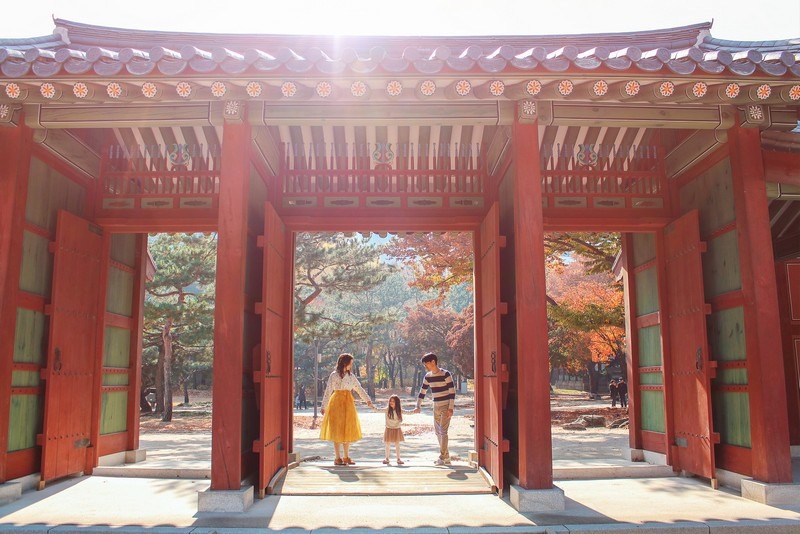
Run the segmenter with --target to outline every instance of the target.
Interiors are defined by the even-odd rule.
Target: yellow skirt
[[[353,396],[350,391],[338,390],[333,393],[326,409],[320,429],[320,439],[340,443],[348,443],[357,441],[362,438],[360,423],[356,410]]]

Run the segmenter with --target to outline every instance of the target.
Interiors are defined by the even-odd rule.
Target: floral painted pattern
[[[563,80],[558,83],[558,89],[559,93],[563,96],[568,96],[573,92],[574,88],[574,83],[569,80]]]
[[[262,91],[262,86],[260,82],[250,81],[246,86],[246,92],[251,98],[255,98],[261,95]]]
[[[362,97],[366,94],[367,90],[366,84],[361,81],[356,81],[351,84],[351,94],[356,97]]]
[[[9,106],[5,104],[1,104],[3,105],[0,105],[0,119],[7,119],[9,116],[11,112],[10,106]]]
[[[732,99],[737,97],[740,92],[740,86],[736,83],[731,83],[726,86],[725,93],[727,97]]]
[[[122,94],[122,88],[119,83],[115,82],[110,82],[112,83],[107,84],[106,89],[107,95],[111,98],[118,99]]]
[[[142,85],[141,90],[142,94],[147,98],[154,98],[158,92],[158,88],[156,84],[152,82],[146,82]]]
[[[86,84],[82,82],[78,82],[73,84],[72,90],[73,94],[76,98],[83,99],[87,97],[89,92],[88,88]]]
[[[471,91],[471,83],[468,81],[463,79],[456,82],[455,86],[455,90],[458,95],[463,96],[468,95]]]
[[[330,83],[326,81],[322,81],[316,84],[316,92],[319,97],[324,98],[329,97],[332,93],[332,87]]]
[[[660,84],[659,89],[659,93],[664,97],[668,97],[674,95],[675,86],[673,82],[669,81],[665,81]]]
[[[542,85],[540,81],[536,80],[530,80],[526,85],[526,91],[529,95],[534,96],[538,95],[542,89]]]
[[[297,93],[297,87],[295,83],[290,81],[282,82],[281,88],[281,92],[283,96],[289,98],[294,97]]]
[[[225,115],[233,117],[238,116],[241,109],[241,104],[237,101],[226,101],[224,111]]]
[[[788,94],[789,99],[793,101],[797,101],[800,100],[800,85],[794,85],[789,89]]]
[[[522,102],[522,114],[529,116],[533,116],[537,114],[536,106],[536,102],[528,100]]]
[[[386,89],[387,93],[391,96],[399,96],[402,91],[402,84],[397,80],[392,80],[387,83]]]
[[[214,97],[220,98],[224,96],[227,92],[227,88],[224,82],[220,81],[214,81],[211,86],[211,92]]]
[[[761,105],[748,105],[748,115],[751,121],[760,121],[764,119],[764,113],[763,109]]]
[[[40,85],[40,93],[44,98],[51,99],[55,97],[56,91],[55,86],[51,83],[47,82]]]
[[[696,82],[692,88],[692,93],[694,97],[700,98],[704,97],[707,93],[708,87],[705,82]]]
[[[192,86],[187,82],[183,81],[176,84],[176,93],[183,98],[187,98],[191,95],[192,91]]]
[[[424,80],[420,85],[420,92],[425,96],[431,96],[435,93],[436,89],[436,83],[431,80]]]
[[[19,98],[21,94],[21,90],[18,84],[12,82],[5,85],[5,89],[6,95],[10,98],[15,99]]]
[[[764,100],[770,97],[772,90],[769,84],[763,84],[758,87],[756,93],[759,100]]]
[[[597,96],[603,96],[607,94],[609,88],[608,83],[604,80],[597,80],[593,85],[593,93]]]
[[[639,82],[635,80],[631,80],[625,83],[625,92],[627,96],[635,96],[639,93],[641,86]]]
[[[491,94],[496,97],[502,96],[504,92],[505,88],[505,83],[500,80],[496,80],[490,83],[489,89]]]

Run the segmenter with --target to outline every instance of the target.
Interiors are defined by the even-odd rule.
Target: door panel
[[[693,210],[671,224],[664,231],[666,266],[667,304],[669,315],[670,363],[671,371],[675,442],[673,446],[675,467],[710,479],[715,480],[714,444],[719,440],[713,431],[710,383],[715,374],[715,362],[710,360],[707,340],[706,323],[707,307],[704,300],[703,276],[701,254],[705,249],[705,244],[700,241],[698,211]]]
[[[478,416],[481,420],[479,442],[481,447],[480,462],[490,475],[499,492],[503,489],[502,389],[501,379],[499,261],[499,210],[496,202],[490,209],[480,226],[478,264],[480,289],[480,311],[478,324],[481,330],[478,358],[479,362],[478,377]]]
[[[255,370],[259,397],[260,419],[260,437],[256,451],[259,456],[259,493],[263,495],[264,490],[275,473],[286,464],[286,449],[288,437],[282,435],[284,418],[288,416],[288,407],[284,386],[291,378],[288,373],[288,348],[284,343],[284,330],[288,326],[285,309],[287,294],[290,286],[286,265],[287,230],[271,204],[267,202],[265,210],[265,230],[263,242],[264,266],[264,276],[262,305],[262,343]]]
[[[45,381],[45,401],[42,443],[42,457],[41,478],[42,482],[84,471],[91,437],[92,393],[99,297],[102,261],[102,235],[89,222],[67,212],[59,210],[56,231],[50,311],[50,335],[46,369],[41,370]]]

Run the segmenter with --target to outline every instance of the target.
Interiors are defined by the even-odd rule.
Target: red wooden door
[[[671,372],[675,441],[673,445],[674,467],[708,478],[715,484],[715,468],[714,445],[718,440],[718,435],[713,432],[710,383],[715,374],[715,363],[710,360],[707,341],[706,318],[708,308],[705,304],[701,255],[705,250],[705,243],[700,241],[698,211],[693,210],[672,223],[664,231],[666,263],[667,307],[669,311],[669,335],[671,351],[669,357]]]
[[[290,287],[286,263],[287,230],[271,204],[267,202],[265,210],[265,231],[263,241],[263,259],[264,271],[262,305],[262,341],[254,371],[259,394],[260,424],[260,437],[255,451],[259,456],[259,493],[262,497],[265,489],[276,472],[287,463],[287,446],[288,436],[284,435],[285,423],[289,410],[287,385],[291,380],[288,352],[284,339],[285,330],[288,325],[286,314],[287,293]]]
[[[47,481],[85,470],[91,432],[92,398],[99,291],[97,281],[101,279],[102,253],[102,233],[87,221],[64,211],[59,211],[56,230],[56,238],[53,248],[54,255],[50,313],[49,343],[46,368],[41,371],[45,382],[45,398],[42,449],[41,482]]]
[[[477,316],[480,330],[478,353],[477,386],[477,403],[479,426],[480,463],[490,475],[499,493],[503,488],[503,459],[504,445],[502,429],[502,395],[501,372],[500,327],[500,307],[499,210],[496,202],[490,209],[480,226],[479,232],[478,277],[480,300],[480,312]]]

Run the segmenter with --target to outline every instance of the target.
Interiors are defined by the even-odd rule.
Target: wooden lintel
[[[67,130],[61,129],[41,129],[34,132],[34,141],[42,145],[69,165],[85,176],[92,178],[98,178],[100,171],[100,157],[94,150]]]
[[[155,127],[205,126],[212,125],[209,102],[194,102],[185,105],[165,104],[143,105],[132,104],[116,106],[100,105],[78,106],[44,105],[24,105],[26,124],[32,128],[96,128]]]
[[[764,167],[764,176],[766,181],[783,184],[800,186],[800,153],[774,151],[762,150],[762,156]]]
[[[251,124],[286,125],[322,125],[326,124],[345,125],[385,125],[389,123],[400,125],[462,124],[477,125],[498,125],[500,114],[497,102],[446,103],[404,103],[376,104],[371,103],[338,105],[305,103],[301,104],[264,104],[263,115],[254,121],[251,113]]]
[[[601,127],[667,128],[674,129],[699,129],[712,130],[720,127],[727,122],[730,111],[723,106],[661,105],[606,105],[553,101],[544,106],[542,101],[539,106],[539,123],[543,125]]]
[[[727,142],[727,130],[701,130],[697,131],[685,139],[668,154],[665,159],[665,168],[667,176],[671,178],[675,178],[689,169],[715,150]]]

